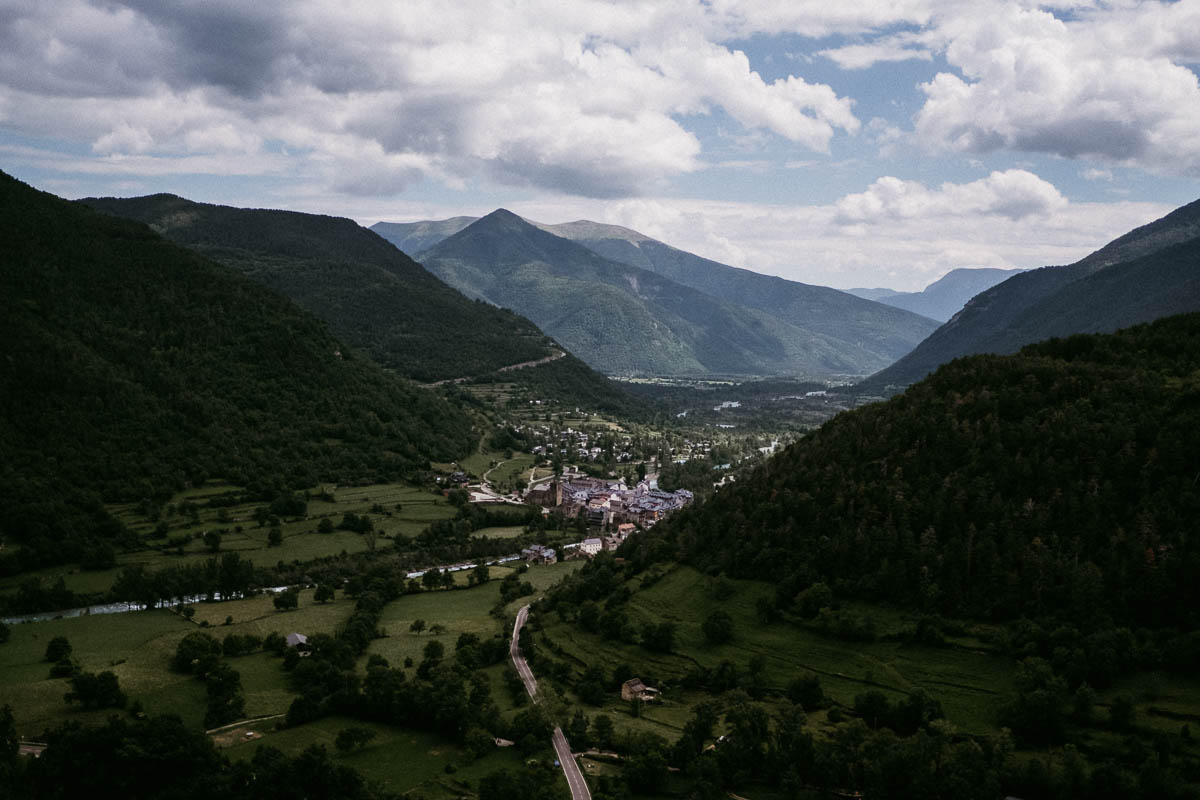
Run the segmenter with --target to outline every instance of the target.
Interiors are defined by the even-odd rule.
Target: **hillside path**
[[[565,357],[566,352],[561,350],[556,350],[553,354],[540,359],[504,366],[493,371],[496,372],[507,372],[542,365],[559,359]],[[480,376],[465,376],[437,381],[423,385],[428,387],[460,383]]]
[[[567,780],[573,800],[591,800],[591,796],[585,779],[572,753],[568,742],[560,727],[555,726],[552,737],[554,749]],[[514,626],[510,652],[513,662],[533,702],[538,702],[536,679],[520,651],[519,642],[520,631],[527,619],[529,606],[527,605],[519,609]]]

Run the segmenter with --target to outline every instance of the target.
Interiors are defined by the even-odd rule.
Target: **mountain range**
[[[4,369],[0,370],[0,477],[0,538],[11,544],[0,559],[0,573],[80,559],[87,549],[129,535],[105,510],[102,502],[162,500],[185,487],[220,477],[265,497],[324,481],[398,479],[437,461],[458,458],[474,449],[479,436],[471,417],[439,394],[389,374],[359,351],[333,336],[324,323],[286,298],[224,266],[166,240],[141,223],[115,217],[38,191],[0,172],[0,334],[5,342]]]
[[[163,236],[230,267],[283,294],[326,321],[335,334],[368,352],[376,361],[406,377],[422,381],[434,381],[488,373],[503,366],[540,359],[553,353],[553,343],[529,320],[493,305],[470,300],[446,285],[385,240],[348,219],[278,210],[243,209],[194,202],[168,193],[134,198],[90,198],[80,201],[100,211],[144,222]]]
[[[1107,332],[1177,313],[1200,310],[1200,201],[1196,201],[1118,238],[1074,264],[1022,272],[973,297],[962,310],[906,356],[859,384],[860,391],[887,392],[912,384],[951,359],[975,353],[1013,353],[1026,344],[1069,334]]]
[[[846,290],[850,294],[908,310],[941,322],[947,321],[977,294],[1025,270],[1019,269],[977,268],[961,268],[952,270],[920,292],[901,292],[885,288],[854,288]]]
[[[681,251],[625,228],[586,222],[549,226],[532,223],[502,209],[449,233],[464,221],[462,217],[438,223],[380,223],[372,228],[395,242],[428,242],[435,232],[448,234],[440,242],[414,254],[429,270],[465,294],[517,310],[594,367],[611,374],[700,375],[785,375],[825,379],[865,374],[902,356],[936,327],[935,321],[840,292],[734,268]]]

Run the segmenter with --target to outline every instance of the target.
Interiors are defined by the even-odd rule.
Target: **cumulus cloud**
[[[1072,263],[1128,231],[1171,212],[1168,204],[1140,202],[1073,202],[1061,204],[1048,195],[1053,212],[1016,215],[1005,211],[1002,186],[1013,178],[988,179],[924,192],[937,198],[920,215],[883,213],[853,221],[844,217],[853,194],[827,204],[808,206],[649,196],[617,199],[557,198],[511,203],[510,209],[525,218],[551,224],[584,218],[624,226],[688,251],[727,264],[811,284],[848,288],[858,286],[884,286],[903,291],[920,290],[952,269],[963,267],[1037,267]],[[399,202],[381,212],[378,207],[345,206],[342,211],[365,222],[440,219],[464,212],[482,216],[493,209],[482,205],[465,210],[460,206],[435,207],[415,200]],[[955,207],[955,198],[972,208]]]
[[[747,130],[766,132],[807,150],[826,153],[837,130],[853,133],[860,127],[849,98],[794,74],[766,82],[742,53],[719,42],[727,16],[687,0],[622,4],[585,0],[568,8],[549,0],[514,4],[447,4],[440,2],[299,2],[269,7],[230,0],[183,0],[171,4],[145,0],[65,0],[10,9],[0,21],[0,126],[28,135],[87,141],[98,155],[230,152],[255,155],[276,144],[304,157],[306,174],[320,181],[331,175],[346,192],[394,192],[423,177],[460,181],[476,175],[573,194],[607,197],[644,193],[659,181],[701,168],[700,142],[680,119],[719,110]]]
[[[1053,185],[1025,170],[1015,169],[991,173],[988,177],[964,184],[943,183],[937,190],[931,190],[920,183],[886,176],[875,181],[866,191],[845,196],[836,204],[839,223],[854,224],[889,219],[896,220],[958,216],[996,215],[1018,220],[1032,215],[1055,213],[1067,205],[1067,200]]]
[[[819,50],[816,54],[828,58],[844,69],[864,69],[881,62],[894,62],[912,60],[930,61],[933,57],[933,51],[924,44],[925,36],[907,32],[877,39],[866,43],[853,44]]]
[[[945,38],[945,58],[958,72],[941,72],[922,87],[927,98],[915,121],[917,135],[929,145],[979,154],[1004,149],[1132,165],[1175,174],[1200,175],[1200,79],[1186,64],[1196,62],[1200,47],[1200,4],[1150,2],[1126,8],[1081,11],[1063,19],[1048,10],[1003,3],[993,13],[948,17],[939,22],[939,35]]]

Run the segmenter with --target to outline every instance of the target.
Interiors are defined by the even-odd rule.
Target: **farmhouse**
[[[647,702],[651,702],[657,699],[660,691],[656,688],[647,686],[640,679],[635,677],[628,680],[622,684],[621,691],[621,696],[622,700],[627,701],[637,699]]]

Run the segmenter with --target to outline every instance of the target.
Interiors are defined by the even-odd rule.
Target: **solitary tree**
[[[219,532],[215,530],[209,530],[204,533],[203,538],[204,544],[213,552],[217,552],[220,548],[221,540],[221,536]]]
[[[289,590],[276,594],[273,603],[275,608],[282,611],[287,610],[292,610],[298,608],[298,591],[294,590]]]
[[[329,584],[319,584],[316,589],[314,595],[314,601],[321,603],[325,603],[334,599],[335,594],[335,590],[333,586]]]
[[[376,736],[376,732],[368,729],[356,727],[352,727],[340,730],[335,739],[335,744],[339,751],[346,753],[364,746]]]
[[[48,642],[45,653],[44,660],[50,662],[55,663],[63,660],[69,658],[72,652],[72,647],[67,638],[62,636],[56,636]]]
[[[702,632],[707,641],[712,644],[721,644],[729,641],[733,635],[733,621],[729,614],[722,610],[718,610],[711,613],[702,625]]]
[[[422,619],[415,619],[410,626],[410,632],[414,632],[419,635],[426,629],[426,621]]]

